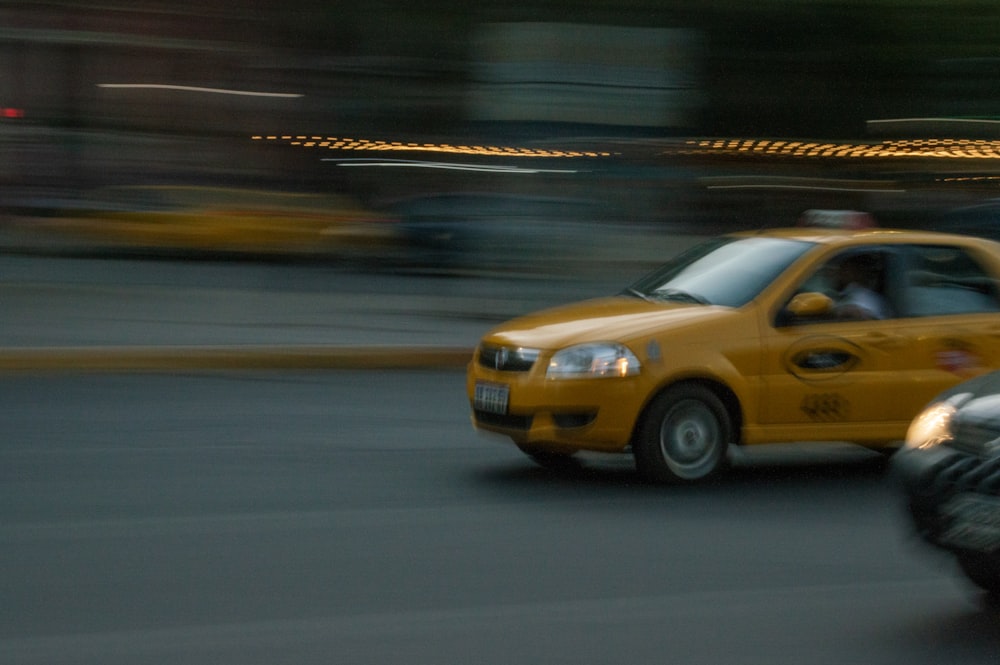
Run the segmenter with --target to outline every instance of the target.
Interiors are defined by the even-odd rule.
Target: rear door
[[[944,245],[912,245],[908,249],[904,282],[900,299],[902,331],[907,337],[907,352],[908,392],[923,402],[960,381],[996,368],[1000,368],[1000,294],[997,276],[967,248]]]

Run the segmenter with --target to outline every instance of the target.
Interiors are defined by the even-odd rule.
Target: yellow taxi
[[[693,482],[708,478],[725,467],[729,446],[800,442],[853,442],[873,449],[894,450],[905,437],[910,422],[934,395],[965,379],[1000,366],[1000,243],[958,235],[868,228],[799,227],[719,236],[687,250],[618,294],[521,316],[497,327],[481,338],[467,372],[467,392],[476,429],[505,435],[536,462],[548,466],[564,465],[578,450],[633,454],[638,473],[653,481]],[[824,212],[814,216],[821,220],[837,214]]]
[[[77,210],[67,210],[54,228],[59,231],[98,242],[142,248],[233,254],[354,254],[375,253],[396,242],[397,232],[384,216],[369,211],[346,196],[218,187],[164,185],[110,187],[93,192],[88,203]]]

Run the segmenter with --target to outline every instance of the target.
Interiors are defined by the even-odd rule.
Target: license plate
[[[479,410],[490,413],[499,414],[506,414],[508,409],[509,397],[509,386],[501,384],[477,382],[475,386],[474,399],[474,407]]]
[[[951,523],[939,538],[946,544],[965,549],[988,553],[1000,550],[1000,499],[965,493],[956,496],[943,505],[943,513],[952,519]]]

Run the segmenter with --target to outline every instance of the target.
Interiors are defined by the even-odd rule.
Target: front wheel
[[[682,384],[673,387],[656,396],[647,409],[637,430],[633,448],[637,469],[644,478],[657,482],[692,482],[704,480],[717,473],[725,463],[728,446],[732,438],[732,425],[728,412],[717,395],[704,386],[693,384]]]

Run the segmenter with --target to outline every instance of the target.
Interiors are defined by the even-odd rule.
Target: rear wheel
[[[638,428],[633,446],[637,469],[644,478],[658,482],[693,482],[707,479],[717,473],[724,465],[728,446],[732,438],[732,425],[728,412],[717,395],[707,388],[696,384],[680,384],[660,393],[649,405]]]

